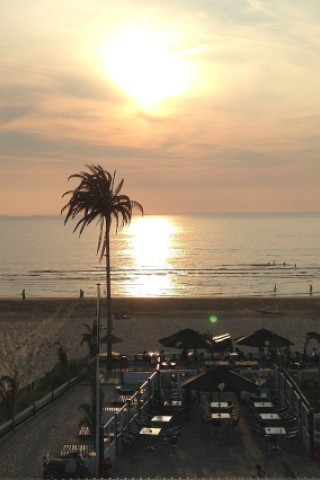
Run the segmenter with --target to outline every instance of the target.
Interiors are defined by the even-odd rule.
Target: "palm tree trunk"
[[[110,250],[110,231],[111,223],[106,220],[106,236],[105,240],[106,250],[106,298],[107,305],[106,303],[107,309],[107,335],[111,340],[112,330],[112,320],[111,297],[111,281]],[[107,345],[107,354],[108,364],[111,363],[112,351],[112,342],[108,340]]]

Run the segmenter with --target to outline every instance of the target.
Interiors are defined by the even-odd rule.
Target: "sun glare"
[[[140,28],[134,28],[122,32],[107,43],[103,48],[104,63],[107,74],[118,87],[143,107],[151,107],[169,97],[180,95],[186,91],[191,80],[191,66],[183,57],[181,53],[170,50],[170,39],[159,32]]]
[[[139,268],[145,268],[154,267],[167,269],[169,265],[171,237],[174,228],[172,224],[164,218],[144,217],[133,222],[130,227],[130,232],[132,235],[132,243],[133,253],[136,265]]]
[[[142,218],[134,218],[126,233],[128,241],[128,250],[132,259],[132,267],[140,273],[127,288],[124,294],[134,296],[151,296],[170,295],[172,287],[171,283],[173,278],[167,273],[171,270],[172,244],[172,238],[175,232],[175,226],[173,222],[165,217],[160,218],[151,216],[146,216]]]

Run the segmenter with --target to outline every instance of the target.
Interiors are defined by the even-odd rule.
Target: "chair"
[[[264,436],[264,429],[261,425],[257,424],[251,424],[251,426],[250,427],[253,432],[254,433],[261,436]]]
[[[297,424],[296,419],[293,419],[289,420],[284,420],[284,424],[286,429],[291,428],[297,428]]]
[[[293,428],[291,429],[286,429],[286,434],[285,436],[286,440],[292,441],[296,439],[300,434],[300,428]]]
[[[174,436],[173,436],[166,438],[164,438],[163,444],[169,446],[170,450],[171,453],[175,453],[178,458],[178,435]]]
[[[125,447],[129,446],[133,444],[136,438],[135,436],[124,433],[121,436],[121,441],[124,447]]]
[[[238,416],[232,417],[230,422],[231,426],[232,429],[236,427],[239,423],[241,417],[240,416],[239,414]]]
[[[164,438],[171,438],[180,435],[182,430],[181,426],[173,426],[175,427],[170,427],[166,428],[164,435]]]
[[[279,450],[280,448],[278,444],[278,436],[276,435],[264,435],[264,436],[268,443],[268,448],[269,454],[270,454],[272,450]]]
[[[293,440],[297,438],[298,437],[298,433],[300,432],[296,432],[292,433],[287,433],[285,437],[287,441],[288,440]]]
[[[223,426],[223,423],[221,419],[214,419],[216,420],[212,420],[212,433],[213,433],[217,430],[219,434],[220,435],[221,435]]]
[[[275,412],[280,413],[289,413],[288,407],[286,406],[275,406],[274,409]]]

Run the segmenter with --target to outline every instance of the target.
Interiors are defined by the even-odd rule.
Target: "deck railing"
[[[0,438],[4,437],[29,418],[35,415],[39,411],[52,402],[58,398],[64,393],[70,390],[71,387],[80,381],[80,377],[74,377],[69,381],[60,386],[43,397],[34,402],[34,403],[1,425],[0,426]]]

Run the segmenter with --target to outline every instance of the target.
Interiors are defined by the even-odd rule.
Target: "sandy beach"
[[[192,298],[114,298],[112,302],[112,312],[126,313],[126,318],[114,319],[113,334],[121,338],[122,342],[114,346],[114,350],[123,354],[139,353],[145,349],[154,350],[161,348],[158,339],[186,327],[216,335],[229,332],[233,338],[250,333],[259,328],[267,328],[290,339],[294,344],[292,351],[302,351],[307,331],[320,331],[319,323],[320,297],[286,297]],[[87,345],[80,346],[81,334],[87,331],[84,324],[91,325],[96,315],[96,298],[71,299],[43,298],[21,300],[21,299],[6,298],[0,300],[0,375],[12,374],[14,367],[17,366],[21,386],[29,383],[51,369],[58,359],[56,342],[60,342],[70,359],[87,355]],[[105,331],[106,319],[104,302],[102,299],[101,312],[101,336]],[[102,351],[107,347],[102,345]]]
[[[114,298],[113,303],[113,312],[127,312],[128,317],[114,321],[114,334],[124,340],[115,346],[115,350],[125,353],[141,352],[144,348],[161,349],[158,339],[184,327],[193,327],[201,332],[210,331],[212,335],[229,332],[234,338],[242,334],[247,334],[261,327],[266,327],[291,339],[295,343],[293,350],[302,350],[306,332],[318,329],[320,305],[320,296],[299,298],[264,298],[160,299]],[[81,333],[85,331],[84,323],[91,324],[95,318],[96,302],[95,298],[73,299],[28,299],[24,302],[20,299],[0,299],[0,363],[1,376],[16,363],[21,381],[28,382],[50,369],[57,360],[55,341],[60,341],[71,358],[86,354],[86,346],[80,346]],[[237,436],[228,438],[228,449],[223,439],[217,441],[211,434],[206,438],[202,427],[193,431],[196,440],[191,444],[187,440],[182,440],[179,462],[174,456],[172,463],[165,452],[166,457],[156,455],[154,468],[150,472],[150,466],[154,464],[144,455],[141,463],[136,461],[137,450],[129,450],[124,469],[115,470],[115,474],[129,471],[131,476],[140,477],[147,471],[150,478],[155,478],[154,471],[163,475],[186,478],[185,472],[190,472],[189,478],[214,476],[234,478],[235,471],[244,478],[251,473],[252,467],[257,461],[264,465],[271,478],[285,472],[284,461],[297,473],[296,478],[318,478],[318,463],[297,450],[287,451],[271,457],[265,453],[265,443],[260,445],[253,439],[248,428],[243,422],[242,441],[238,442]],[[83,386],[78,385],[67,395],[52,404],[15,432],[8,441],[2,443],[0,478],[20,478],[27,472],[27,478],[40,478],[42,469],[42,454],[47,451],[56,454],[64,443],[77,443],[76,431],[79,421],[78,400],[86,394]],[[101,323],[105,325],[105,308],[103,304]],[[209,319],[214,314],[218,319],[216,323],[210,323]],[[189,446],[198,452],[192,456]],[[204,470],[199,470],[199,465],[203,466]]]

